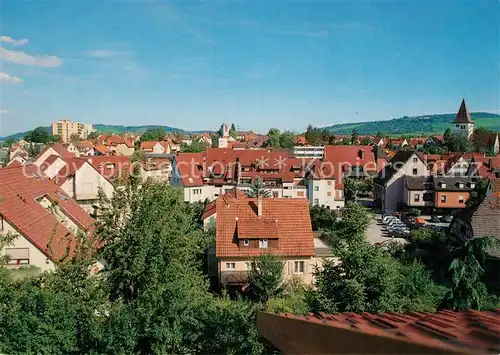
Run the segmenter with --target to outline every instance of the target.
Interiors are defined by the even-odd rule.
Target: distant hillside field
[[[394,119],[382,121],[362,122],[340,124],[324,127],[331,132],[344,135],[351,134],[353,129],[356,129],[359,134],[368,134],[375,135],[379,132],[389,135],[430,135],[434,134],[439,135],[443,134],[447,127],[451,127],[451,122],[455,119],[456,113],[451,114],[439,114],[410,117],[406,116]],[[482,127],[495,131],[500,131],[500,115],[491,113],[481,112],[474,112],[470,114],[475,123],[475,128]]]

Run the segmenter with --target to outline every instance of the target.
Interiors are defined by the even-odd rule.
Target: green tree
[[[271,193],[265,186],[265,185],[260,177],[257,177],[254,182],[250,185],[250,189],[246,193],[248,197],[257,198],[257,197],[261,197],[266,198],[271,197]]]
[[[336,212],[323,206],[315,205],[310,208],[310,215],[312,227],[313,231],[324,230],[332,230],[336,222],[337,217]]]
[[[181,144],[181,146],[180,151],[186,153],[199,153],[204,151],[207,149],[207,145],[202,141],[198,139],[193,139],[190,145],[185,143]]]
[[[281,143],[280,140],[281,134],[279,130],[275,128],[271,128],[267,134],[268,138],[267,143],[266,141],[266,146],[270,147],[279,148],[281,147]]]
[[[141,136],[140,141],[162,141],[164,138],[166,134],[165,129],[161,127],[157,128],[148,128]]]
[[[49,136],[47,127],[38,127],[36,128],[25,136],[25,140],[26,140],[33,143],[44,143],[44,144],[48,142]]]
[[[352,201],[350,202],[356,201],[358,195],[360,191],[360,184],[358,180],[354,178],[350,177],[346,177],[345,179],[344,177],[344,192],[345,200],[348,201]]]
[[[234,123],[232,123],[229,130],[229,135],[233,137],[236,137],[237,133],[237,131]]]
[[[489,295],[486,286],[482,280],[485,271],[484,266],[486,259],[486,249],[494,242],[489,238],[476,238],[466,240],[462,246],[453,252],[455,257],[451,263],[449,269],[452,279],[452,285],[451,289],[446,296],[443,303],[444,307],[454,310],[462,310],[471,309],[484,310],[498,307],[500,303],[498,299]]]
[[[489,185],[489,180],[484,178],[480,178],[476,180],[476,184],[474,188],[471,192],[469,198],[466,202],[466,206],[470,208],[475,208],[479,206],[484,200],[486,196]]]
[[[350,143],[354,145],[356,145],[359,137],[359,134],[356,128],[355,128],[352,130],[351,139]]]
[[[294,142],[295,136],[292,132],[288,131],[286,131],[282,133],[279,138],[279,143],[280,147],[288,149],[292,149],[294,146]]]
[[[98,138],[99,134],[97,131],[92,131],[94,132],[89,133],[87,137],[88,140],[93,140]]]
[[[251,298],[265,304],[272,298],[281,296],[284,290],[283,278],[284,272],[284,263],[279,256],[272,254],[264,254],[259,257],[253,259],[251,263],[251,269],[248,276],[248,292]]]

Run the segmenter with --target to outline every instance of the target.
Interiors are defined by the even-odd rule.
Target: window
[[[446,188],[446,184],[447,183],[441,182],[440,186],[441,184],[441,188]]]
[[[319,199],[315,198],[314,200],[314,204],[317,205],[319,205]]]
[[[447,199],[446,195],[441,195],[441,202],[445,202],[444,203],[448,200]]]
[[[417,168],[413,168],[412,173],[413,175],[417,175],[418,173],[418,169]]]
[[[459,183],[459,188],[464,188],[464,184],[463,183]]]
[[[459,128],[460,125],[458,124],[456,124],[456,128]]]
[[[327,195],[329,198],[332,194],[332,192],[330,191],[329,192],[328,190]]]
[[[249,244],[249,240],[248,239],[244,239],[243,244],[245,245],[243,246],[248,246]]]
[[[420,200],[420,194],[414,194],[414,202],[419,202]]]
[[[330,181],[329,179],[327,182],[327,186],[328,184],[330,186],[332,183],[331,179]]]
[[[417,163],[418,161],[418,157],[413,157],[413,163]]]
[[[294,264],[294,273],[296,274],[300,274],[304,273],[304,261],[295,261]]]
[[[231,270],[235,270],[235,262],[227,262],[226,265],[226,269]]]
[[[461,125],[460,129],[461,127],[461,129],[465,129],[465,125]]]
[[[475,183],[470,183],[470,187],[473,188],[475,188]]]
[[[30,261],[29,260],[29,249],[27,248],[6,248],[5,251],[9,258],[7,265],[29,265]]]
[[[245,262],[245,270],[251,270],[252,266],[251,268],[251,262]]]
[[[460,203],[464,203],[464,196],[460,195],[459,197],[458,195],[458,202]]]
[[[314,191],[319,191],[319,186],[315,186],[314,189]]]
[[[259,248],[268,248],[268,239],[261,239],[263,240],[259,240]]]

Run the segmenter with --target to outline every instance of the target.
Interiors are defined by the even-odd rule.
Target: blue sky
[[[250,1],[66,1],[62,2],[7,0],[2,2],[1,51],[1,114],[0,137],[65,118],[91,123],[134,125],[161,124],[188,129],[217,129],[222,122],[234,122],[239,128],[266,131],[271,127],[302,131],[309,123],[320,126],[344,122],[384,119],[406,115],[455,112],[464,96],[471,111],[499,112],[500,4],[497,0],[467,1],[271,1],[256,0]]]

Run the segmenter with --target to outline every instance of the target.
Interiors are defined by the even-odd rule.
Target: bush
[[[405,212],[407,216],[413,217],[417,217],[421,215],[421,211],[419,209],[415,208],[410,208]]]

